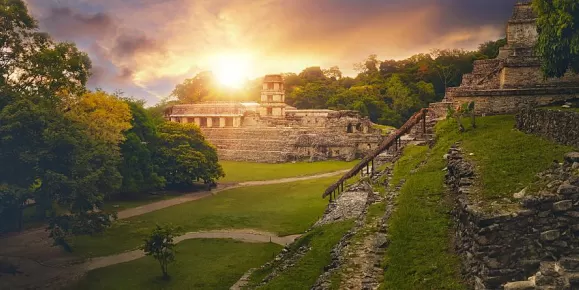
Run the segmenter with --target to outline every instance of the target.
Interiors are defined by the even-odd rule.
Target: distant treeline
[[[371,55],[364,61],[353,66],[359,74],[354,78],[344,76],[338,67],[323,69],[319,67],[308,67],[298,74],[290,73],[284,74],[286,93],[286,103],[301,109],[341,109],[358,110],[374,122],[386,125],[399,126],[417,110],[443,98],[446,88],[460,85],[463,74],[472,72],[474,60],[493,58],[497,56],[500,47],[506,44],[505,38],[495,41],[490,41],[480,45],[478,50],[472,51],[454,49],[433,50],[429,53],[418,54],[403,60],[378,60],[376,55]],[[253,81],[244,89],[234,90],[223,88],[215,83],[210,72],[203,72],[177,86],[171,95],[180,103],[193,103],[210,100],[259,100],[261,85],[261,79]],[[168,105],[164,103],[159,106]]]

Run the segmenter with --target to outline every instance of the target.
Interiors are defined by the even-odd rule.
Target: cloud
[[[504,34],[504,27],[517,0],[325,0],[195,0],[128,0],[124,1],[106,0],[93,1],[83,0],[27,0],[34,14],[39,18],[41,27],[60,40],[74,41],[89,53],[95,65],[91,84],[133,86],[140,92],[147,91],[148,98],[169,93],[172,86],[202,70],[211,69],[218,55],[251,55],[252,64],[251,78],[268,73],[299,71],[307,66],[317,65],[324,66],[339,65],[345,73],[353,73],[352,65],[370,54],[376,54],[382,59],[400,59],[435,48],[461,48],[472,49],[482,42],[500,37]]]

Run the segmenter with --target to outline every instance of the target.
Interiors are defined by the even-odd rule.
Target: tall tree
[[[212,182],[220,177],[224,176],[223,170],[219,164],[216,149],[206,141],[198,127],[193,124],[183,124],[171,122],[165,122],[158,128],[159,132],[159,149],[156,157],[156,161],[159,165],[161,175],[166,179],[167,185],[180,187],[193,185],[198,179],[208,183]]]
[[[550,77],[561,77],[569,70],[579,74],[579,3],[575,0],[560,0],[556,1],[548,0],[533,0],[532,4],[534,9],[538,16],[537,22],[538,28],[538,38],[536,50],[542,61],[542,70],[545,76]]]
[[[133,117],[131,123],[132,127],[129,131],[125,132],[125,139],[121,146],[122,161],[119,170],[123,177],[122,185],[120,192],[124,194],[131,194],[147,192],[165,187],[165,179],[157,173],[160,171],[157,165],[154,161],[154,155],[157,149],[159,141],[157,134],[156,122],[149,112],[143,106],[145,102],[132,100],[126,100],[130,108]]]
[[[38,94],[46,98],[55,97],[55,92],[64,91],[75,94],[82,92],[90,74],[91,63],[86,53],[80,52],[73,43],[54,43],[47,34],[39,32],[36,21],[28,13],[27,7],[22,0],[0,0],[0,51],[0,91],[12,91],[22,94]]]

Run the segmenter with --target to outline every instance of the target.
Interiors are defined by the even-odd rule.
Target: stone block
[[[570,272],[579,272],[579,257],[563,257],[560,261],[561,266],[567,271]]]
[[[504,285],[504,290],[531,290],[535,289],[535,283],[532,281],[520,281],[516,282],[511,282]]]
[[[572,285],[573,286],[579,286],[579,273],[568,273],[567,276],[569,281]]]
[[[557,230],[551,230],[543,232],[542,232],[540,236],[541,240],[546,241],[553,241],[559,238],[560,236],[560,232]]]
[[[575,162],[579,162],[579,152],[571,152],[566,154],[565,153],[564,159],[566,162],[571,163],[571,164]]]
[[[565,211],[571,208],[572,208],[573,204],[572,200],[565,200],[561,201],[553,203],[553,210],[557,212]]]
[[[578,194],[579,192],[579,187],[577,186],[572,185],[569,183],[562,183],[564,184],[560,185],[557,191],[558,194],[569,196],[568,195]]]

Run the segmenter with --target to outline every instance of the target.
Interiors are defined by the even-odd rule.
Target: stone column
[[[219,119],[219,127],[222,128],[226,126],[226,119],[222,117]]]
[[[209,128],[213,127],[212,121],[214,120],[210,117],[208,117],[207,120],[207,127]]]
[[[237,128],[240,127],[241,122],[240,117],[234,117],[233,122],[233,127]]]
[[[195,119],[194,117],[194,122],[199,128],[201,124],[200,118],[196,117]]]

